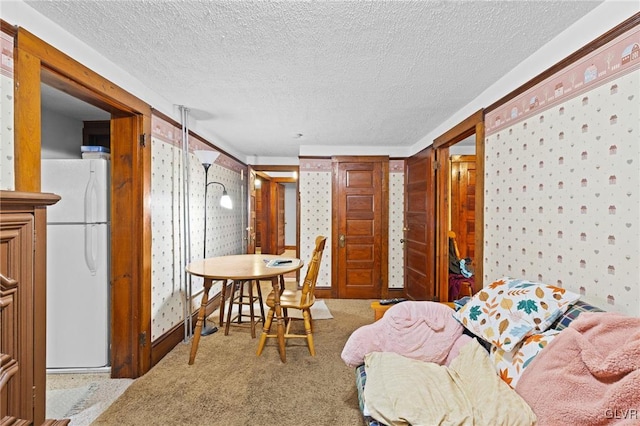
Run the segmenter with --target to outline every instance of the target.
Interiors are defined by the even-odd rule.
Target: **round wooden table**
[[[282,362],[286,361],[284,330],[284,321],[280,304],[280,290],[284,288],[284,274],[301,269],[304,263],[298,259],[266,254],[241,254],[209,258],[193,262],[186,266],[186,271],[192,275],[204,277],[204,289],[198,315],[190,352],[189,365],[193,364],[195,359],[206,312],[210,289],[214,280],[223,280],[222,293],[222,300],[220,311],[221,325],[224,314],[224,303],[227,280],[252,280],[271,279],[275,298],[274,302],[277,328],[279,353]],[[268,266],[268,261],[276,259],[292,262],[276,266]],[[267,333],[264,329],[263,336]]]

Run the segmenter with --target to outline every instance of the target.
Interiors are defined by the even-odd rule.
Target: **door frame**
[[[483,286],[484,234],[484,166],[485,162],[484,147],[484,110],[480,109],[435,139],[433,145],[435,151],[437,175],[436,184],[436,265],[435,277],[439,301],[448,301],[448,234],[449,189],[448,178],[450,174],[449,147],[475,134],[476,166],[475,211],[475,250],[474,275],[477,290]]]
[[[18,27],[13,34],[15,42],[14,59],[15,191],[41,192],[41,82],[49,85],[111,113],[112,150],[111,155],[112,172],[111,181],[112,216],[111,235],[112,252],[111,263],[111,377],[116,378],[138,378],[151,368],[151,237],[150,187],[151,167],[150,137],[151,131],[151,107],[137,98],[22,28]]]
[[[300,254],[300,206],[299,183],[299,165],[250,165],[255,172],[258,178],[267,179],[272,182],[287,183],[295,183],[296,197],[296,245],[295,249],[296,257],[299,258]],[[263,203],[261,204],[262,210],[263,224],[265,217],[275,216],[271,214],[271,204],[272,201],[270,196],[271,203]],[[276,177],[267,175],[270,172],[286,172],[295,173],[297,177]],[[269,232],[273,233],[272,230],[273,226],[269,226]],[[261,197],[263,189],[261,186]],[[266,236],[262,236],[263,241]],[[296,274],[299,275],[299,270]]]

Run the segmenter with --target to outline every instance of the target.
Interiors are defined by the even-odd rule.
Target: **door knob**
[[[403,231],[405,231],[405,232],[410,230],[410,228],[406,227],[405,228],[404,226]]]
[[[345,242],[346,238],[344,234],[340,234],[339,237],[339,247],[344,248],[345,246]]]
[[[406,241],[404,239],[400,239],[400,243],[404,243]]]

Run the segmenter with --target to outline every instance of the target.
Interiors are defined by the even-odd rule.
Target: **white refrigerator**
[[[61,195],[61,201],[47,209],[47,296],[46,363],[48,369],[97,369],[109,366],[110,246],[110,162],[105,159],[54,159],[42,161],[42,191]]]

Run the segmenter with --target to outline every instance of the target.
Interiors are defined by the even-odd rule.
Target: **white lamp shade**
[[[220,206],[227,209],[232,209],[232,201],[229,195],[228,195],[225,190],[220,200]]]
[[[211,150],[195,150],[194,152],[197,157],[202,164],[213,164],[220,154],[220,152]]]

